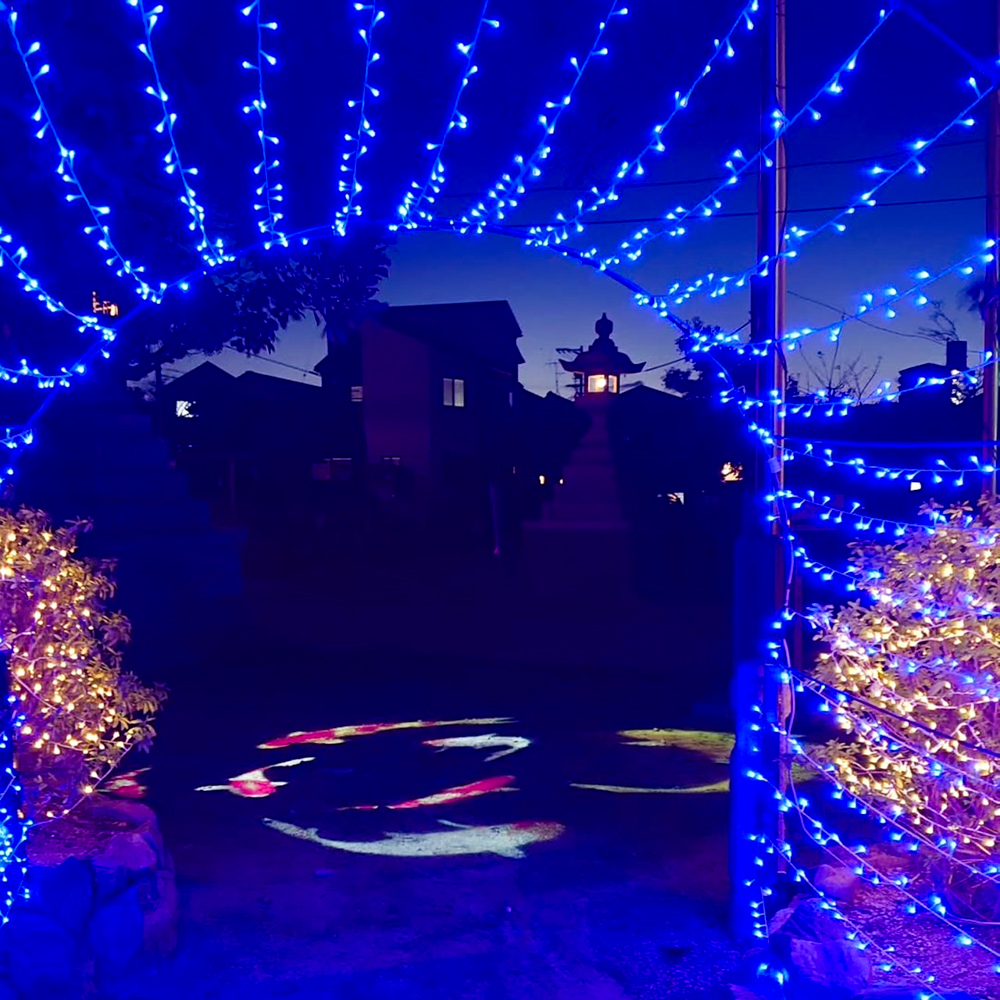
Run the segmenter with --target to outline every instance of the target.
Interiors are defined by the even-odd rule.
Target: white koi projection
[[[273,781],[267,776],[266,771],[279,767],[289,767],[313,761],[315,757],[305,757],[277,763],[249,771],[230,779],[228,784],[200,786],[195,788],[196,791],[227,791],[240,797],[251,798],[260,798],[267,797],[275,793],[279,787],[287,785],[285,781]]]
[[[516,859],[525,858],[525,846],[557,839],[566,829],[559,823],[534,821],[486,826],[468,826],[442,821],[450,829],[417,834],[390,832],[380,841],[341,841],[320,837],[317,828],[305,828],[286,822],[265,818],[265,825],[289,836],[333,849],[359,854],[399,857],[430,857],[490,854]]]
[[[487,756],[483,762],[490,762],[523,749],[531,745],[531,740],[524,737],[512,736],[504,736],[492,733],[490,734],[436,739],[423,741],[424,745],[437,748],[439,752],[447,749],[458,748],[487,749],[494,747],[503,747],[507,748]]]

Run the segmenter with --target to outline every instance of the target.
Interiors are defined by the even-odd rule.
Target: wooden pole
[[[744,493],[741,527],[735,551],[733,708],[736,725],[736,741],[732,758],[730,851],[731,925],[736,939],[749,942],[760,936],[761,880],[769,881],[774,872],[763,871],[756,861],[762,853],[750,836],[763,834],[778,840],[783,833],[772,787],[785,788],[787,765],[784,743],[775,730],[783,730],[786,718],[780,663],[770,656],[777,632],[771,627],[785,605],[787,582],[779,520],[766,521],[764,496],[782,484],[781,446],[756,449]],[[778,257],[783,247],[787,175],[783,142],[778,142],[760,166],[758,197],[758,257],[770,262],[751,283],[751,341],[763,347],[748,388],[757,399],[784,398],[785,380],[783,357],[777,345],[784,324],[785,262]],[[772,140],[776,112],[785,113],[785,0],[761,0],[762,75],[761,145]],[[759,418],[777,439],[784,432],[778,406],[767,406]],[[747,777],[749,771],[763,775],[769,784]]]
[[[994,260],[986,266],[984,277],[984,352],[991,352],[993,357],[997,358],[1000,282],[1000,185],[1000,96],[995,89],[989,96],[987,156],[987,191],[986,226],[988,237],[997,242],[992,249]],[[995,469],[997,462],[998,416],[998,369],[994,363],[984,368],[983,383],[983,464]],[[997,491],[997,473],[993,472],[984,476],[983,491],[985,495],[995,496]],[[1000,61],[1000,0],[995,7],[995,53]]]

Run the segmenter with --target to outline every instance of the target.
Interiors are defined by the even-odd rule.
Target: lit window
[[[359,403],[363,402],[363,385],[353,385],[350,389],[350,398],[352,403]]]
[[[401,456],[382,456],[381,460],[383,465],[401,466]]]
[[[911,480],[909,484],[909,489],[911,492],[918,491],[922,490],[922,482],[915,480]]]
[[[666,494],[667,503],[674,504],[683,505],[685,501],[685,496],[684,492],[675,492]]]
[[[740,482],[743,478],[743,464],[727,462],[722,467],[720,473],[723,482]]]
[[[594,374],[587,377],[587,393],[603,393],[607,392],[614,393],[618,393],[618,376],[614,374]]]
[[[175,400],[175,415],[179,418],[193,418],[195,414],[193,409],[194,405],[193,401],[185,400]]]
[[[464,379],[444,377],[443,382],[443,404],[447,407],[465,407],[465,383]]]

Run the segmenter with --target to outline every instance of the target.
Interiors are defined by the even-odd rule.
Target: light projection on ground
[[[350,738],[372,735],[384,732],[413,729],[436,728],[451,726],[488,726],[512,724],[516,720],[507,717],[481,719],[473,718],[453,720],[425,721],[414,721],[390,723],[377,723],[343,726],[305,732],[297,731],[258,745],[259,749],[281,749],[303,744],[339,744]]]
[[[688,751],[704,756],[707,761],[720,764],[728,764],[733,749],[735,737],[730,733],[674,729],[642,729],[620,731],[617,735],[629,745],[656,747],[666,747]]]
[[[264,773],[274,768],[290,767],[313,761],[315,757],[305,757],[276,763],[248,771],[230,779],[228,783],[223,785],[208,785],[196,787],[195,791],[227,791],[242,798],[263,798],[272,795],[281,787],[288,784],[284,781],[273,781]]]
[[[149,771],[149,768],[142,768],[113,776],[102,784],[101,791],[116,797],[136,799],[143,798],[148,790],[146,786],[139,780],[139,776]]]
[[[477,797],[494,792],[509,792],[518,790],[508,786],[516,779],[509,775],[484,779],[467,784],[453,787],[422,797],[382,807],[391,810],[413,809],[430,806],[446,805]],[[342,806],[340,811],[353,810],[373,810],[381,807],[377,805]]]
[[[502,747],[507,748],[498,751],[484,758],[484,763],[493,761],[526,748],[531,745],[531,740],[524,737],[512,736],[505,736],[492,734],[436,739],[423,741],[424,745],[436,748],[439,752],[444,750],[456,748],[487,749],[494,747]]]
[[[696,786],[656,788],[593,784],[571,782],[570,787],[581,789],[620,794],[667,794],[724,793],[729,791],[729,780],[725,779],[714,783]]]
[[[492,854],[507,858],[521,859],[526,856],[524,849],[533,844],[554,840],[564,833],[565,827],[559,823],[530,821],[484,826],[467,826],[442,820],[438,822],[449,829],[421,833],[388,832],[384,839],[375,841],[341,841],[321,837],[315,827],[305,828],[286,822],[265,818],[265,825],[286,835],[322,846],[351,853],[393,857],[435,857]]]

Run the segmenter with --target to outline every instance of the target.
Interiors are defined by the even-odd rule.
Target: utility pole
[[[779,255],[784,245],[787,174],[783,141],[779,140],[760,164],[758,199],[758,258],[768,262],[751,282],[751,342],[761,346],[747,392],[766,403],[756,420],[770,431],[776,445],[757,447],[744,490],[741,524],[735,552],[734,593],[734,672],[732,694],[737,736],[732,759],[730,842],[731,922],[736,939],[749,942],[759,936],[763,902],[761,879],[769,880],[774,874],[759,866],[760,844],[748,838],[760,834],[779,840],[784,834],[771,785],[783,790],[787,785],[787,741],[778,735],[787,723],[786,686],[781,681],[782,667],[774,646],[782,634],[772,627],[785,604],[787,585],[780,519],[766,520],[763,497],[782,485],[781,437],[784,429],[779,407],[771,401],[784,399],[785,377],[783,357],[778,342],[784,328],[785,262]],[[762,84],[760,137],[762,148],[773,140],[776,116],[785,114],[785,0],[761,0]],[[746,777],[749,770],[763,775],[767,783]]]
[[[997,464],[998,416],[998,369],[996,363],[998,347],[998,320],[1000,316],[1000,258],[1000,150],[1000,97],[995,89],[989,96],[987,151],[987,190],[986,225],[988,237],[996,242],[992,249],[994,259],[986,267],[984,278],[984,352],[991,352],[993,361],[983,369],[983,444],[982,464],[995,469]],[[1000,63],[1000,0],[994,10],[995,55],[994,70]],[[997,492],[997,473],[993,472],[984,476],[983,495],[995,496]]]

